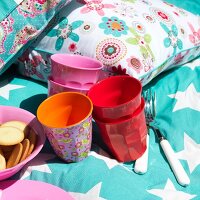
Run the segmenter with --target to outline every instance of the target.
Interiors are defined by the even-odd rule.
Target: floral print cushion
[[[0,63],[0,74],[2,74],[12,63],[16,61],[16,60],[34,39],[41,33],[48,24],[51,19],[55,16],[62,7],[68,4],[72,0],[12,0],[6,1],[4,0],[0,2]]]
[[[52,27],[49,31],[44,31],[34,44],[18,61],[20,72],[25,75],[40,80],[46,81],[50,73],[51,69],[50,56],[55,53],[63,53],[78,54],[95,58],[103,63],[104,67],[101,78],[118,74],[126,74],[138,78],[145,85],[156,76],[166,69],[185,63],[200,55],[200,18],[196,15],[166,2],[158,0],[78,0],[72,2],[69,6],[62,10],[52,23]]]

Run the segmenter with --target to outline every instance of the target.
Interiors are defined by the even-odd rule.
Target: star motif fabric
[[[34,171],[34,170],[46,173],[52,173],[46,161],[51,159],[55,158],[55,155],[53,154],[48,154],[40,153],[37,157],[32,160],[25,165],[21,171],[20,175],[20,179],[24,179],[31,175],[32,171]]]
[[[184,134],[184,150],[181,151],[176,153],[178,159],[186,160],[188,164],[190,172],[191,174],[200,164],[200,144],[196,143],[195,140],[194,140],[185,133]]]
[[[198,92],[195,88],[195,87],[192,82],[186,89],[187,90],[183,91],[184,92],[178,91],[174,94],[167,95],[171,98],[175,98],[177,100],[175,105],[173,109],[173,112],[183,109],[188,108],[198,111],[200,111],[200,92]]]
[[[98,159],[100,159],[104,161],[109,169],[111,169],[115,167],[116,166],[120,166],[129,171],[130,171],[127,167],[123,166],[123,163],[119,163],[117,160],[105,157],[105,156],[100,155],[93,151],[92,151],[88,154],[91,155],[97,158]]]
[[[7,82],[4,82],[0,83],[0,96],[4,98],[5,99],[9,100],[10,95],[10,91],[22,88],[26,87],[25,86],[13,84],[9,84],[9,82],[7,85]]]
[[[92,188],[86,193],[85,194],[83,193],[69,192],[69,194],[77,200],[93,200],[91,199],[96,200],[105,200],[104,198],[100,197],[100,192],[102,183],[101,182],[99,183]]]
[[[182,191],[176,190],[176,189],[173,184],[171,180],[169,179],[168,179],[166,184],[164,188],[165,189],[155,189],[147,190],[148,193],[149,191],[149,193],[159,197],[163,199],[161,200],[190,200],[197,196],[195,195],[193,195]]]

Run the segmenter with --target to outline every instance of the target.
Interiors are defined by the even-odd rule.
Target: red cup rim
[[[113,125],[115,124],[127,122],[129,120],[131,119],[129,118],[132,118],[138,115],[144,110],[145,102],[144,98],[142,96],[141,100],[141,104],[140,105],[131,116],[127,117],[123,117],[116,119],[118,120],[113,120],[112,122],[110,121],[111,122],[102,121],[99,119],[95,118],[95,116],[93,116],[93,119],[98,122],[102,124],[106,124],[110,125],[114,124]],[[119,119],[123,119],[119,121],[118,121]]]
[[[119,104],[115,106],[108,106],[96,105],[95,102],[92,101],[93,103],[94,108],[95,106],[103,109],[115,108],[120,107],[126,104],[131,101],[133,101],[139,94],[140,96],[140,94],[142,90],[142,86],[141,82],[137,79],[128,75],[118,75],[116,76],[112,76],[102,80],[93,85],[89,90],[87,94],[90,98],[90,94],[95,87],[97,87],[97,85],[107,81],[109,79],[113,79],[121,77],[126,78],[126,77],[129,78],[133,79],[137,82],[139,87],[139,91],[136,95],[132,97],[132,99],[125,102],[121,104]]]

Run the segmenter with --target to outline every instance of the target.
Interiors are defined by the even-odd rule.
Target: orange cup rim
[[[37,110],[37,117],[40,123],[45,126],[49,128],[69,128],[77,125],[81,123],[85,120],[91,115],[92,115],[93,108],[93,104],[90,98],[84,94],[83,94],[79,92],[60,92],[62,93],[58,93],[51,96],[44,100],[39,106]],[[59,127],[50,126],[41,122],[39,115],[39,109],[41,109],[42,105],[51,99],[56,97],[59,96],[66,94],[67,93],[71,93],[80,95],[84,97],[90,102],[91,108],[88,114],[80,121],[76,123],[65,126]]]

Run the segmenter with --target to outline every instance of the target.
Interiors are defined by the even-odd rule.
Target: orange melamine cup
[[[92,114],[93,106],[92,102],[89,97],[81,93],[77,92],[63,92],[56,94],[49,97],[40,104],[37,110],[37,117],[41,124],[43,125],[44,131],[48,139],[56,154],[66,162],[77,162],[82,160],[87,157],[89,152],[91,148],[92,134]]]
[[[56,128],[66,127],[73,126],[79,123],[90,115],[91,115],[93,108],[92,102],[91,102],[90,98],[83,94],[78,92],[61,92],[61,93],[53,95],[42,102],[38,108],[37,112],[37,116],[40,122],[44,125],[49,127]]]

